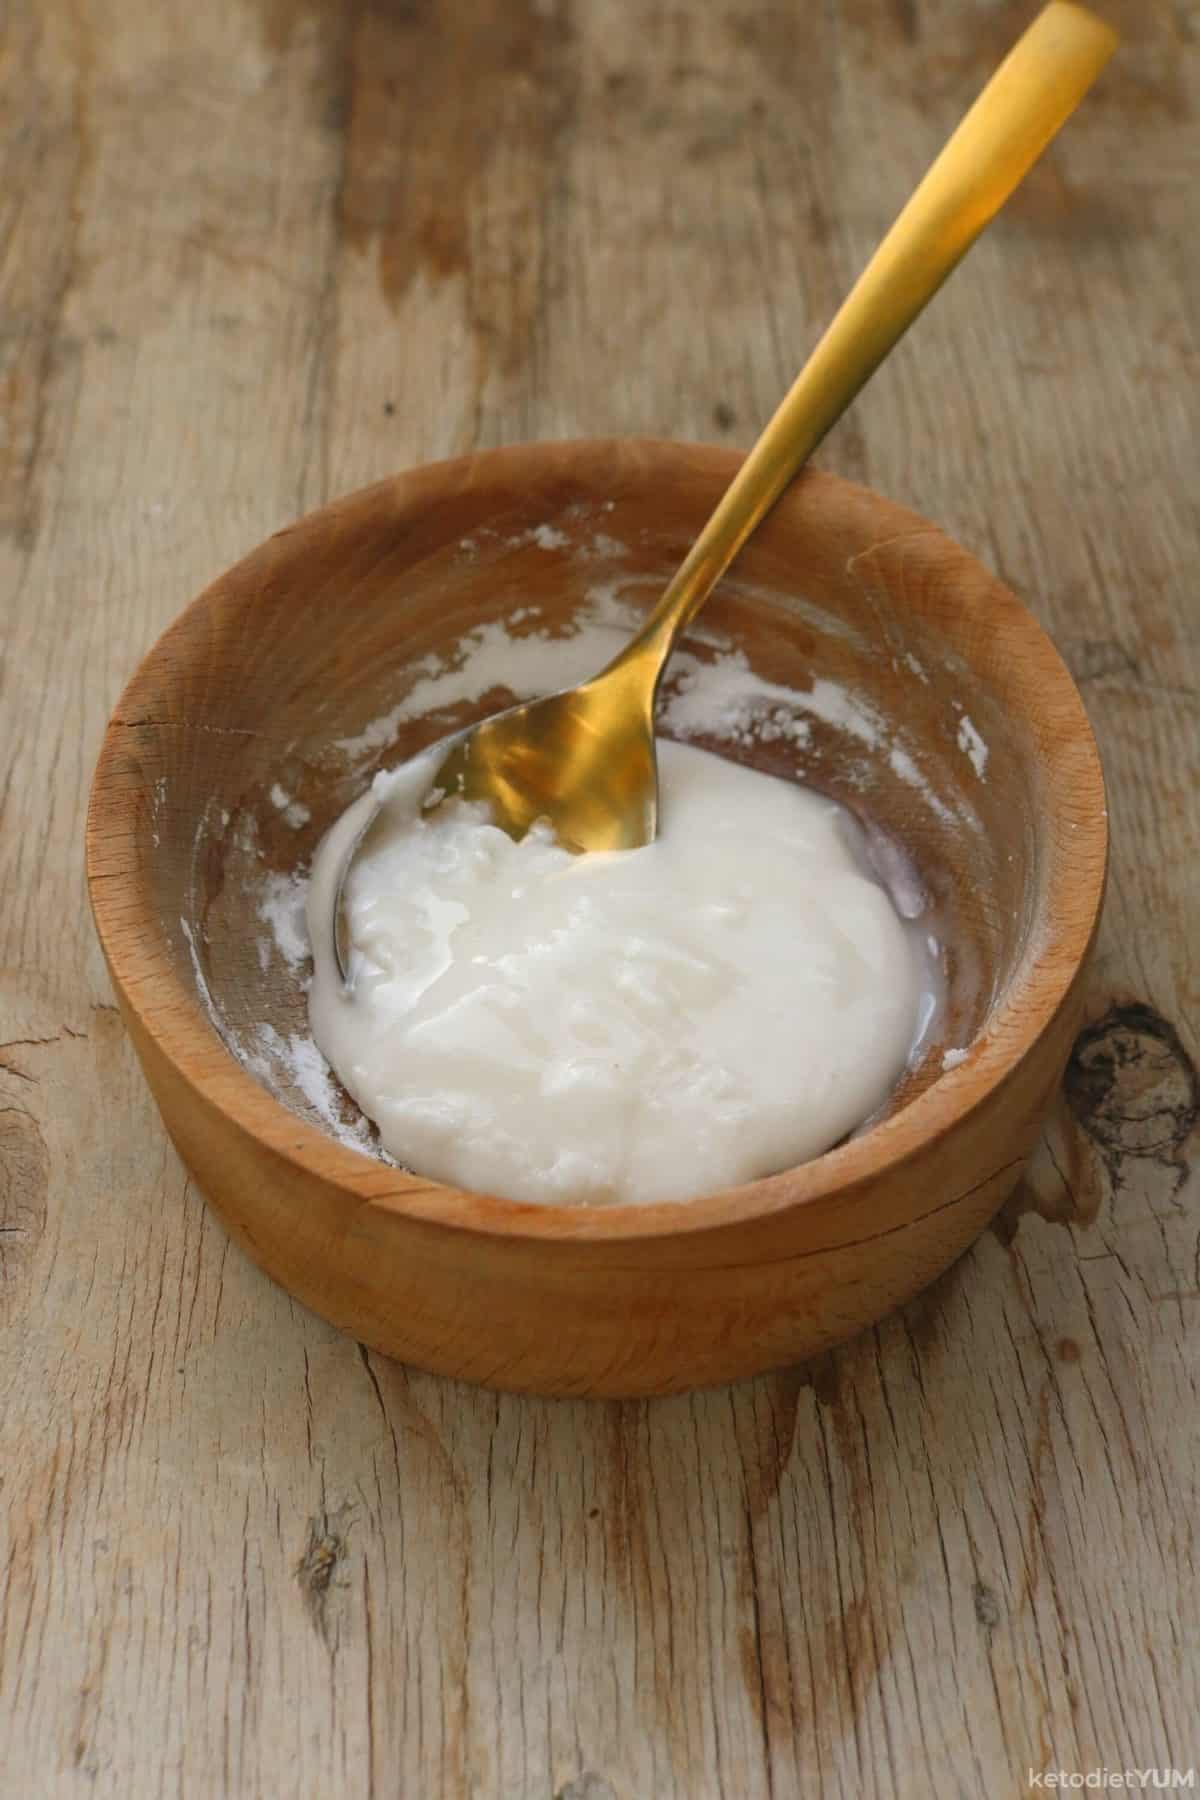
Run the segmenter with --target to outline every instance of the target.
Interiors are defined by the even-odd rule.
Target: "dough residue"
[[[838,803],[691,746],[659,741],[660,835],[641,850],[573,857],[541,826],[516,843],[489,822],[485,808],[452,800],[429,813],[421,805],[436,775],[436,752],[387,775],[333,827],[317,853],[307,907],[316,965],[308,1005],[314,1038],[397,1160],[441,1182],[527,1201],[584,1204],[685,1200],[782,1169],[824,1151],[879,1107],[900,1073],[929,1014],[923,935],[906,926],[862,855],[862,833]],[[384,809],[354,859],[345,890],[351,979],[344,985],[333,954],[333,900],[344,857],[376,799]]]

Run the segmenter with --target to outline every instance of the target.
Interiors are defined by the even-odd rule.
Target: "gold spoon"
[[[912,323],[1078,104],[1117,46],[1117,35],[1074,0],[1053,0],[1025,32],[945,146],[888,233],[724,495],[650,616],[621,653],[598,675],[577,687],[504,710],[444,740],[431,791],[489,803],[493,821],[518,840],[536,820],[546,818],[565,847],[584,851],[636,848],[654,839],[657,828],[657,778],[653,718],[657,688],[675,643],[745,542],[870,376]],[[347,870],[379,811],[376,807],[347,849],[333,907],[335,948],[343,977],[348,969],[341,901]]]

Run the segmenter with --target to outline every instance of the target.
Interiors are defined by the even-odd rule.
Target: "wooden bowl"
[[[499,689],[431,718],[404,720],[395,746],[353,756],[336,748],[394,705],[467,631],[530,606],[523,628],[562,631],[599,582],[644,608],[673,568],[738,465],[730,451],[666,443],[605,441],[522,446],[419,469],[338,502],[279,533],[198,597],[151,650],[121,699],[104,739],[88,811],[88,880],[97,927],[125,1020],[173,1142],[240,1246],[302,1301],[372,1346],[435,1371],[495,1386],[565,1394],[640,1395],[723,1381],[808,1356],[873,1321],[937,1276],[970,1243],[1016,1183],[1069,1054],[1104,887],[1107,835],[1102,774],[1080,697],[1049,640],[1011,593],[930,523],[832,475],[809,473],[785,496],[700,621],[739,646],[757,673],[794,688],[849,695],[850,716],[812,717],[810,742],[739,740],[730,753],[829,790],[908,848],[950,950],[942,1030],[874,1125],[813,1162],[687,1203],[583,1209],[524,1204],[446,1188],[346,1146],[321,1120],[341,1103],[305,1044],[303,977],[263,934],[263,893],[283,884],[372,769],[508,699]]]

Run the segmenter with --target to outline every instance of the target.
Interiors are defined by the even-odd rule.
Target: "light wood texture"
[[[740,467],[732,450],[621,440],[518,447],[435,464],[334,503],[280,533],[213,585],[158,642],[123,693],[102,745],[87,820],[87,874],[98,931],[124,1016],[176,1147],[242,1247],[299,1298],[371,1346],[421,1368],[510,1390],[623,1397],[667,1393],[755,1374],[825,1350],[923,1288],[958,1256],[1015,1186],[1072,1048],[1103,887],[1108,832],[1098,756],[1077,689],[1046,636],[1007,590],[925,520],[831,474],[810,472],[783,497],[706,609],[705,626],[736,645],[760,677],[798,691],[820,682],[858,707],[857,731],[814,719],[802,752],[779,738],[731,753],[829,792],[905,848],[930,898],[929,925],[947,944],[946,1015],[880,1122],[823,1157],[739,1189],[673,1205],[559,1209],[452,1191],[337,1145],[289,1074],[277,1102],[221,1041],[262,1069],[264,1026],[275,1044],[308,1031],[296,966],[258,948],[264,877],[289,875],[374,773],[512,698],[494,693],[406,725],[365,760],[341,751],[478,627],[532,612],[542,631],[561,631],[597,581],[646,614]],[[282,786],[309,814],[295,830],[271,798]],[[985,766],[959,743],[960,720],[976,731]],[[862,717],[883,722],[863,745]]]
[[[1182,0],[1105,5],[1127,44],[1083,111],[821,455],[938,521],[1031,602],[1081,680],[1109,777],[1115,859],[1084,1033],[1023,1199],[932,1291],[817,1365],[698,1397],[620,1404],[502,1399],[392,1366],[304,1313],[232,1248],[169,1150],[111,997],[82,897],[82,810],[105,719],[137,658],[190,594],[274,528],[328,497],[430,457],[534,435],[649,432],[747,443],[920,170],[1034,6],[978,0],[842,0],[820,8],[510,5],[316,7],[299,0],[45,4],[11,10],[1,76],[5,128],[0,579],[5,602],[0,933],[0,1791],[7,1796],[209,1794],[907,1795],[1024,1793],[1029,1770],[1200,1762],[1196,1481],[1197,792],[1195,577],[1196,8]]]

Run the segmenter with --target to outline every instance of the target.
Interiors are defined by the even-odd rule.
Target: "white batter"
[[[334,825],[318,850],[307,907],[315,964],[309,1015],[316,1042],[396,1159],[416,1172],[459,1187],[537,1202],[679,1201],[774,1172],[822,1152],[878,1108],[902,1070],[928,1010],[927,979],[912,932],[864,868],[850,817],[832,801],[695,748],[659,741],[660,837],[642,850],[573,857],[538,830],[517,845],[462,801],[421,816],[431,768],[422,760],[376,782],[388,809],[351,871],[347,892],[352,986],[343,987],[332,951],[332,891],[342,847],[372,803],[368,794]]]

